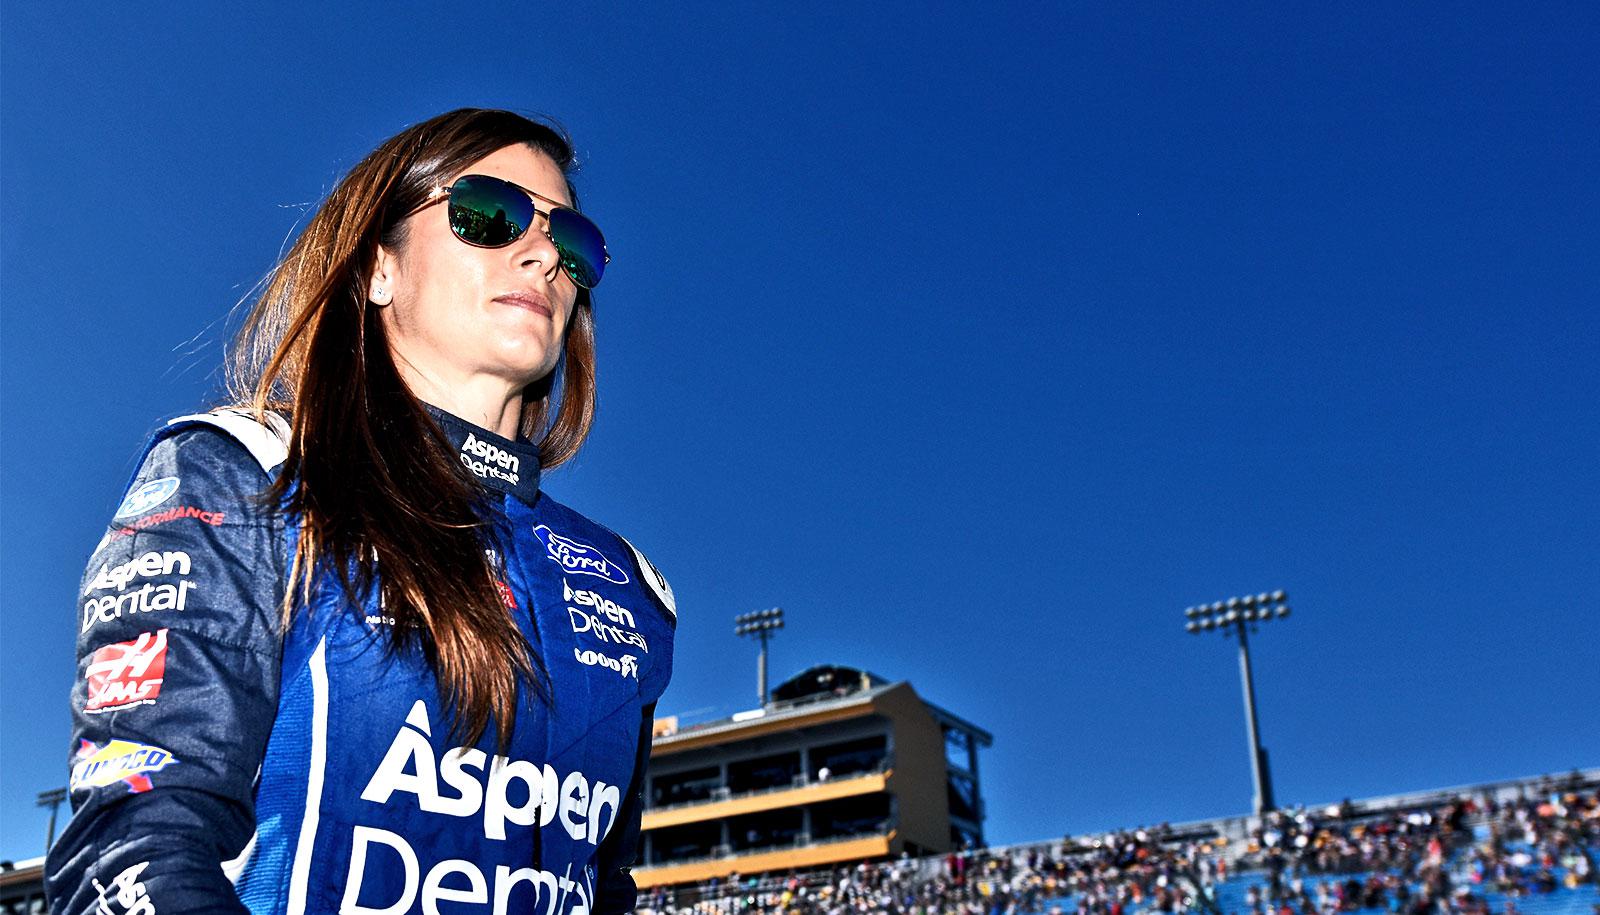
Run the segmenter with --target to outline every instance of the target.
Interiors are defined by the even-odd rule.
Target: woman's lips
[[[546,298],[535,293],[520,292],[508,294],[497,297],[493,301],[500,303],[522,308],[541,314],[548,318],[553,318],[553,312]]]

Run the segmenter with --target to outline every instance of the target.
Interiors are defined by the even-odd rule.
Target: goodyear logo
[[[113,739],[103,747],[88,740],[82,740],[72,770],[69,784],[72,791],[107,786],[120,781],[127,783],[130,792],[139,793],[150,790],[153,786],[148,775],[179,762],[170,752],[161,748],[122,740]]]

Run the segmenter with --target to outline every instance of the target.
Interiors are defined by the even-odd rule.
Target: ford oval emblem
[[[548,558],[573,574],[592,575],[617,584],[627,584],[630,580],[625,570],[595,547],[555,533],[547,525],[537,525],[533,532],[546,547]]]
[[[136,488],[127,495],[114,515],[114,519],[122,519],[144,514],[167,499],[177,491],[180,482],[178,477],[167,477],[150,481]]]

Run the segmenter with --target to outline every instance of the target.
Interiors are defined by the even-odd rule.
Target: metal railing
[[[709,854],[651,862],[639,867],[644,868],[670,867],[737,857],[803,848],[813,848],[887,835],[889,831],[889,821],[884,819],[865,831],[816,839],[803,832],[789,840],[737,848],[725,845],[716,846]]]
[[[884,774],[892,771],[892,760],[887,757],[869,769],[831,776],[825,780],[812,778],[808,773],[799,773],[788,783],[733,793],[725,785],[713,787],[710,797],[667,804],[646,806],[645,810],[651,812],[661,812],[752,797],[779,793],[827,784],[841,783],[861,778]]]

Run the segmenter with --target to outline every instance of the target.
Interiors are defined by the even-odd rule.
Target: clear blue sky
[[[682,606],[677,674],[662,711],[725,715],[753,703],[754,649],[731,634],[734,614],[780,604],[789,615],[772,657],[778,677],[822,661],[858,665],[898,680],[996,734],[983,763],[994,842],[1245,811],[1251,792],[1232,644],[1182,633],[1186,604],[1285,587],[1297,613],[1255,641],[1262,724],[1283,803],[1309,803],[1600,764],[1595,636],[1600,612],[1600,84],[1593,3],[1487,10],[1468,5],[1014,4],[658,5],[656,12],[563,2],[458,8],[403,4],[70,7],[10,2],[0,42],[3,551],[0,636],[0,858],[40,854],[45,822],[32,797],[66,781],[76,582],[148,430],[212,396],[227,314],[345,169],[403,125],[469,103],[552,113],[568,125],[586,159],[579,186],[616,256],[598,296],[601,418],[582,458],[547,481],[551,492],[639,542],[674,583]]]

